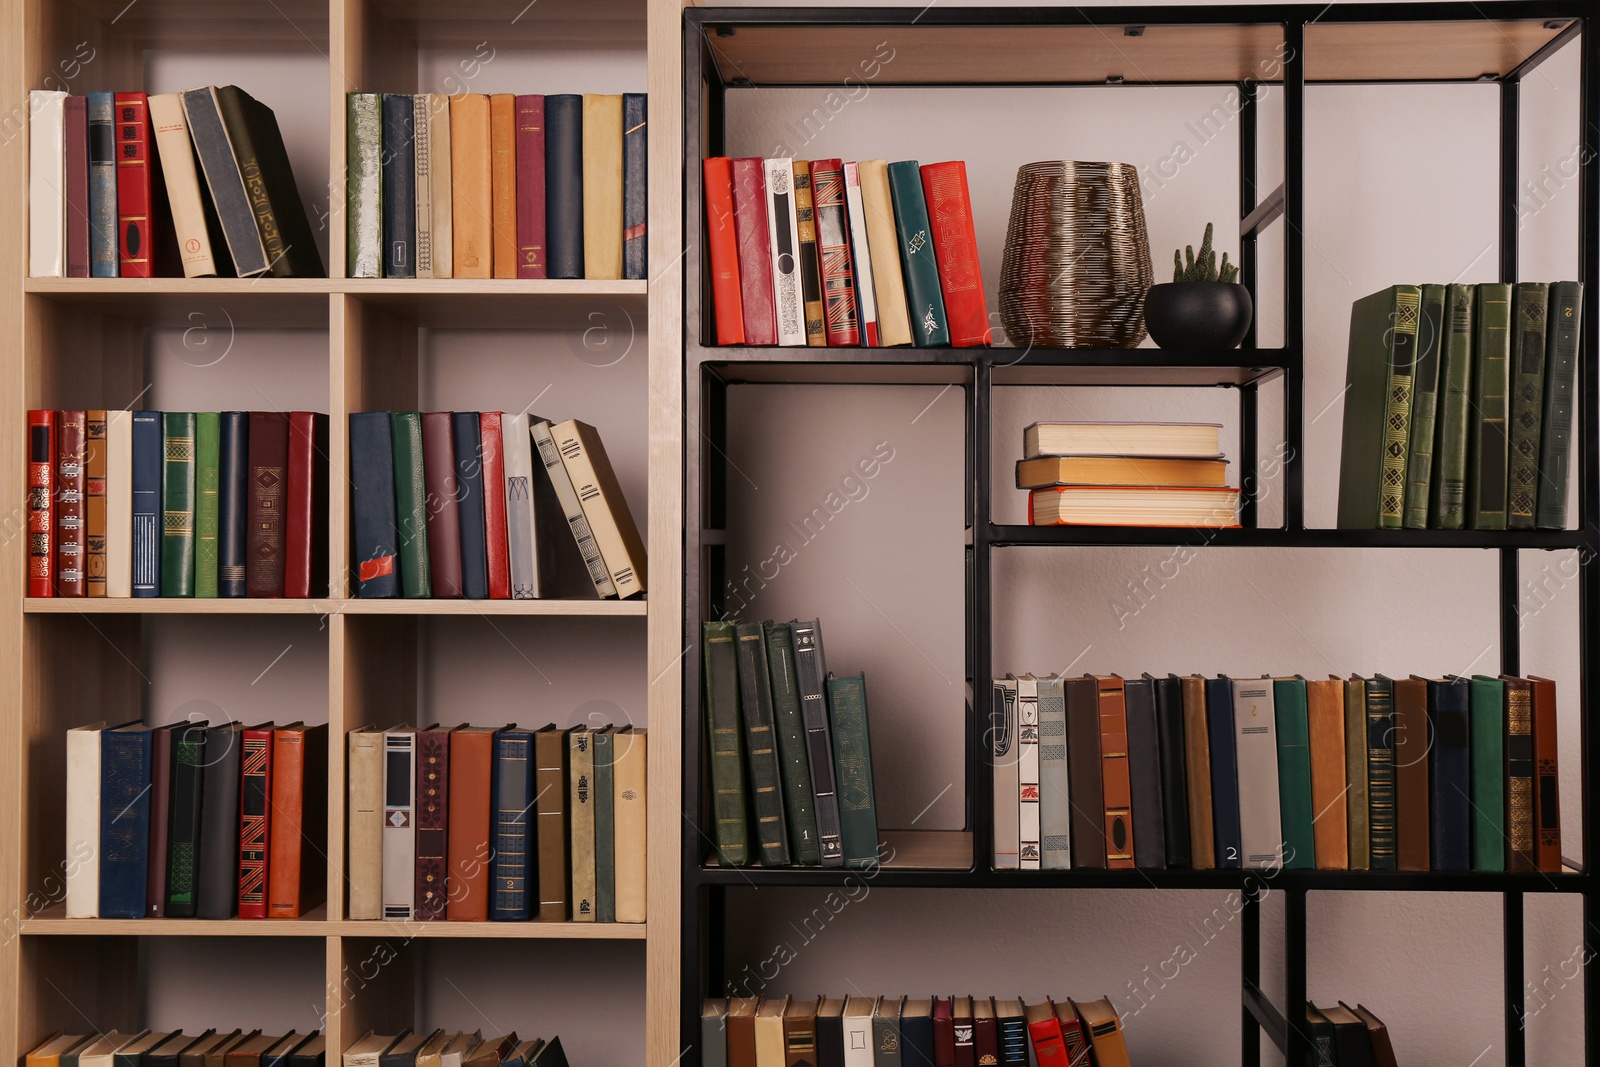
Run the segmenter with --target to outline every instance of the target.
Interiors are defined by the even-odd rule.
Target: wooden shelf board
[[[647,924],[576,922],[555,923],[531,922],[420,922],[355,921],[348,920],[333,924],[344,937],[407,938],[536,939],[597,940],[646,940]]]
[[[331,289],[328,279],[236,279],[28,278],[24,284],[24,293],[58,302],[73,315],[85,310],[149,326],[187,328],[200,326],[212,332],[232,328],[328,328]]]
[[[646,296],[647,284],[644,280],[531,279],[517,280],[423,279],[337,280],[337,289],[404,321],[431,328],[480,328],[588,329],[594,326],[631,335],[642,352],[647,318]]]
[[[310,50],[314,46],[325,52],[329,41],[329,5],[323,0],[207,0],[71,0],[71,5],[105,25],[110,34],[145,46],[166,48],[184,46],[257,52],[262,51]]]
[[[586,0],[581,4],[534,3],[529,0],[475,0],[469,5],[442,3],[437,0],[374,0],[374,7],[391,21],[414,24],[407,27],[419,48],[471,45],[487,40],[495,47],[534,47],[541,49],[637,50],[643,53],[647,35],[647,10],[645,0]]]
[[[502,939],[644,940],[647,935],[646,923],[438,922],[328,921],[325,907],[319,907],[298,920],[114,919],[64,918],[64,905],[57,905],[18,924],[23,936],[329,937],[402,937]]]
[[[584,600],[340,599],[91,598],[25,598],[22,609],[28,614],[65,614],[258,615],[263,614],[308,615],[357,614],[361,615],[460,616],[646,617],[646,600]]]
[[[339,611],[352,615],[506,616],[549,616],[570,617],[589,616],[612,617],[646,617],[648,601],[635,599],[625,600],[477,600],[455,599],[352,599],[341,602]]]

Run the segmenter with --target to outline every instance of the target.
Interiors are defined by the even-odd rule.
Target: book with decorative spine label
[[[940,283],[939,267],[936,259],[919,165],[916,161],[901,161],[888,165],[888,179],[892,194],[894,223],[910,316],[910,329],[913,343],[918,347],[942,347],[950,345],[950,333]]]
[[[1563,280],[1550,285],[1546,335],[1546,383],[1543,404],[1536,525],[1544,529],[1565,529],[1571,453],[1577,354],[1579,350],[1583,283]]]
[[[410,921],[414,916],[415,894],[416,817],[415,800],[417,729],[409,724],[403,724],[384,731],[382,865],[382,917],[386,920]]]
[[[1394,681],[1384,676],[1378,675],[1365,681],[1368,800],[1368,857],[1371,870],[1395,870],[1397,861],[1396,784],[1394,754],[1395,729],[1394,714]]]
[[[108,523],[107,478],[109,463],[108,420],[106,410],[90,410],[86,412],[85,428],[84,479],[85,511],[84,530],[86,595],[93,598],[107,597],[107,547]],[[126,534],[125,528],[119,533]]]
[[[1415,285],[1397,285],[1355,301],[1351,311],[1339,487],[1338,526],[1355,529],[1398,529],[1403,527],[1413,390],[1417,356],[1417,331],[1421,292]]]
[[[1540,445],[1546,373],[1546,333],[1550,286],[1541,282],[1517,283],[1513,292],[1508,445],[1509,456],[1506,524],[1508,529],[1534,529],[1538,497],[1541,453]]]
[[[1132,812],[1132,789],[1128,758],[1128,735],[1124,680],[1116,676],[1097,677],[1099,708],[1100,754],[1104,795],[1104,834],[1107,868],[1131,868],[1135,866],[1135,842]]]
[[[595,922],[595,822],[593,730],[578,726],[568,732],[568,810],[570,814],[568,830],[571,878],[571,919],[578,922]]]
[[[544,112],[546,100],[542,94],[515,96],[515,110],[517,261],[517,278],[534,279],[547,277],[545,199],[545,180],[546,146]]]
[[[219,412],[197,412],[195,416],[195,495],[194,515],[195,535],[194,594],[196,598],[216,598],[219,594],[220,472],[221,425]]]
[[[793,644],[796,686],[800,701],[813,794],[821,866],[840,866],[843,862],[837,789],[825,683],[827,674],[825,654],[819,620],[791,620],[789,625]]]
[[[1473,376],[1474,286],[1452,282],[1446,288],[1442,328],[1439,379],[1435,410],[1436,423],[1433,468],[1430,484],[1429,525],[1441,529],[1462,529],[1465,523],[1467,467],[1471,433],[1472,380]]]
[[[807,346],[826,346],[828,342],[825,331],[820,258],[818,254],[817,223],[813,193],[813,174],[811,161],[795,159],[792,164],[797,228],[799,240],[799,262]]]
[[[1467,510],[1468,527],[1480,530],[1504,530],[1506,526],[1509,450],[1508,404],[1510,388],[1512,285],[1482,282],[1476,289],[1474,356],[1474,386]]]
[[[1024,870],[1039,870],[1041,862],[1040,837],[1040,794],[1038,681],[1032,674],[1026,674],[1015,679],[1017,694],[1017,800],[1019,813],[1018,850],[1018,866]]]
[[[749,770],[749,783],[758,855],[763,866],[785,866],[790,858],[776,739],[769,671],[760,623],[737,623],[734,628],[741,709],[744,729],[744,757]]]
[[[1405,528],[1426,529],[1430,524],[1431,483],[1433,475],[1441,360],[1445,333],[1445,285],[1423,284],[1420,306],[1410,448],[1407,463],[1404,524]]]
[[[86,595],[85,556],[85,530],[86,508],[85,490],[86,414],[83,410],[57,412],[57,440],[55,458],[55,512],[56,594],[63,597],[82,597]]]
[[[859,305],[857,297],[857,279],[852,252],[850,231],[846,214],[846,197],[843,164],[839,159],[815,160],[812,170],[812,183],[817,222],[817,231],[827,343],[831,346],[853,347],[861,344]]]
[[[494,792],[492,877],[493,891],[488,918],[499,921],[530,919],[530,883],[536,884],[536,873],[532,864],[534,813],[533,732],[510,726],[494,734],[495,756],[492,779]]]
[[[786,346],[807,345],[799,264],[799,237],[793,187],[792,159],[786,156],[764,160],[764,184],[767,203],[768,243],[772,275],[777,332],[777,344]]]
[[[238,916],[243,919],[263,919],[267,917],[266,899],[270,857],[269,847],[272,824],[273,724],[269,722],[245,729],[241,735],[242,747],[237,867],[238,875]]]
[[[415,877],[413,916],[420,921],[442,920],[446,917],[447,903],[450,750],[452,735],[451,729],[437,723],[416,732]]]
[[[1065,691],[1063,678],[1054,677],[1038,680],[1040,827],[1040,869],[1067,869],[1071,867],[1070,777],[1067,749]]]
[[[194,595],[195,551],[195,416],[193,412],[163,412],[162,540],[161,595],[167,597],[188,597]]]
[[[384,250],[383,275],[389,278],[416,278],[416,220],[417,212],[414,121],[415,117],[413,96],[406,94],[384,93],[381,100],[384,165],[381,169],[383,190],[382,203],[382,218]]]
[[[412,114],[414,195],[415,199],[415,277],[420,278],[433,278],[433,221],[432,148],[431,129],[428,119],[428,94],[412,94],[411,99]]]
[[[382,192],[383,122],[381,95],[374,93],[348,93],[346,108],[347,195],[346,216],[346,273],[349,278],[378,278],[383,276],[383,257],[384,253]]]
[[[1558,774],[1558,725],[1555,681],[1530,674],[1534,720],[1535,798],[1535,839],[1537,868],[1544,873],[1562,873],[1560,801]]]
[[[792,629],[789,624],[764,623],[763,629],[780,765],[786,821],[791,857],[799,865],[818,865],[820,860],[806,732],[795,670]]]

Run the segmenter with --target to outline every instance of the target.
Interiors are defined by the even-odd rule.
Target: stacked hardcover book
[[[31,410],[28,429],[29,597],[88,597],[305,598],[326,596],[328,577],[328,416],[312,412],[191,412],[72,410]]]
[[[224,1032],[209,1029],[197,1034],[147,1030],[68,1035],[57,1032],[27,1055],[25,1067],[323,1067],[326,1061],[326,1037],[319,1032],[266,1035],[261,1030]]]
[[[469,1033],[438,1030],[428,1033],[407,1031],[394,1035],[378,1035],[369,1031],[343,1052],[343,1067],[568,1067],[559,1037],[522,1039],[514,1032],[485,1039],[480,1032]]]
[[[1341,1001],[1331,1007],[1316,1007],[1308,1002],[1306,1006],[1306,1023],[1313,1045],[1312,1063],[1317,1067],[1396,1067],[1397,1062],[1388,1029],[1381,1019],[1363,1005],[1352,1007]]]
[[[644,279],[646,275],[646,95],[351,94],[347,97],[347,275],[353,278],[481,278]]]
[[[1029,491],[1029,523],[1036,525],[1082,525],[1235,527],[1239,490],[1226,486],[1227,462],[1219,450],[1220,426],[1214,423],[1034,423],[1024,430],[1024,458],[1016,464],[1016,487]]]
[[[704,160],[704,210],[716,345],[760,345],[969,347],[989,344],[990,332],[965,166],[960,160],[919,166],[917,162],[719,158]]]
[[[1555,682],[1540,677],[1352,678],[1101,677],[1039,677],[1029,674],[994,679],[991,711],[996,869],[1137,868],[1237,868],[1349,870],[1562,872]]]
[[[646,592],[645,548],[596,429],[575,419],[553,424],[536,416],[495,412],[366,412],[350,414],[350,437],[354,586],[358,597],[513,599],[577,597],[630,598]]]
[[[239,88],[208,86],[179,93],[97,92],[72,97],[61,91],[33,90],[30,101],[30,274],[35,277],[323,277],[325,272],[273,112]]]
[[[406,724],[386,730],[367,725],[348,734],[348,918],[360,920],[435,921],[645,922],[646,731],[629,727],[521,729],[434,725],[421,729]]]
[[[327,726],[185,722],[156,727],[137,721],[115,726],[99,723],[73,728],[66,734],[66,917],[71,918],[298,918],[321,903],[325,893]]]
[[[1583,284],[1570,282],[1397,285],[1354,302],[1351,315],[1338,512],[1338,527],[1354,529],[1529,530],[1566,528]]]

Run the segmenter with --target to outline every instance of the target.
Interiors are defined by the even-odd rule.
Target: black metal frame
[[[703,864],[711,843],[701,827],[703,743],[700,720],[699,623],[720,613],[725,565],[724,500],[727,387],[735,382],[948,383],[964,389],[967,415],[967,681],[990,677],[990,569],[993,550],[1013,545],[1216,545],[1276,547],[1474,548],[1499,554],[1501,671],[1519,671],[1519,552],[1576,548],[1580,557],[1580,770],[1583,787],[1583,857],[1587,863],[1600,845],[1600,808],[1589,785],[1600,751],[1600,731],[1587,726],[1588,708],[1600,708],[1600,643],[1593,614],[1600,606],[1600,171],[1600,155],[1591,150],[1580,159],[1579,273],[1586,285],[1578,387],[1579,527],[1568,531],[1367,531],[1307,529],[1304,524],[1303,283],[1305,28],[1313,22],[1376,23],[1525,19],[1574,20],[1547,45],[1501,78],[1499,236],[1501,280],[1516,280],[1519,81],[1565,42],[1581,37],[1581,126],[1586,141],[1600,134],[1600,33],[1586,32],[1590,8],[1583,0],[1450,0],[1423,5],[1360,3],[1329,5],[1131,7],[687,9],[684,16],[684,231],[687,236],[683,371],[693,399],[684,436],[684,598],[682,844],[682,1064],[698,1064],[700,998],[724,990],[725,889],[730,886],[836,886],[860,872],[815,868],[729,870]],[[723,150],[726,92],[749,82],[722,80],[712,52],[716,39],[745,26],[880,25],[884,26],[1177,25],[1278,24],[1284,29],[1284,178],[1281,207],[1258,196],[1256,85],[1241,82],[1240,160],[1241,279],[1255,295],[1257,234],[1281,214],[1284,226],[1284,345],[1257,350],[1253,330],[1240,350],[1221,356],[1154,350],[1063,350],[839,349],[715,347],[704,342],[709,298],[700,252],[701,160]],[[1112,385],[1227,386],[1240,390],[1242,530],[1204,531],[1008,526],[991,523],[991,389],[1042,381]],[[1501,893],[1503,898],[1506,1063],[1524,1065],[1523,895],[1530,892],[1581,893],[1585,930],[1600,922],[1600,888],[1588,869],[1557,875],[1506,873],[1160,870],[991,871],[992,814],[982,712],[967,702],[966,816],[974,863],[966,870],[881,867],[872,884],[886,887],[1205,888],[1242,894],[1242,1063],[1259,1067],[1263,1032],[1291,1063],[1304,1062],[1310,1038],[1292,1022],[1307,993],[1306,910],[1310,891],[1414,891]],[[1260,529],[1257,522],[1257,389],[1281,378],[1284,391],[1281,527]],[[1270,888],[1285,900],[1284,978],[1288,1018],[1261,992],[1260,910]],[[1584,961],[1586,1062],[1600,1063],[1600,968]]]

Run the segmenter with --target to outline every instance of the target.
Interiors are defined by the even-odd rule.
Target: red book
[[[327,526],[327,415],[314,412],[291,412],[288,416],[289,430],[287,468],[287,492],[284,546],[284,597],[307,598],[326,595],[328,547]]]
[[[28,595],[32,597],[51,597],[55,595],[55,469],[57,414],[52,410],[30,410],[28,418],[29,429],[28,450],[29,493],[28,498],[29,564]]]
[[[450,746],[450,729],[435,724],[417,732],[416,763],[416,805],[414,918],[421,922],[446,919],[447,904],[446,879],[448,856],[448,805]]]
[[[1530,675],[1528,679],[1532,688],[1534,755],[1534,838],[1537,869],[1546,873],[1560,873],[1563,868],[1561,854],[1558,771],[1556,688],[1554,680]]]
[[[961,160],[921,166],[921,175],[952,345],[957,348],[990,344],[990,332],[965,166]]]
[[[155,165],[152,131],[148,113],[147,95],[142,92],[118,92],[114,96],[117,174],[119,277],[154,278],[155,238],[154,216]]]
[[[827,342],[829,346],[853,347],[862,344],[847,212],[843,163],[840,159],[815,160],[812,165],[812,186],[821,269]]]
[[[78,410],[57,412],[55,539],[57,563],[56,581],[57,595],[63,597],[86,597],[86,481],[85,476],[86,412]]]
[[[517,214],[517,278],[547,278],[544,95],[517,95],[514,100]]]
[[[67,277],[90,277],[90,262],[88,144],[86,97],[69,95],[65,102],[65,170],[67,211],[66,234]]]
[[[325,841],[328,729],[326,724],[311,727],[298,723],[273,730],[270,790],[272,817],[270,829],[267,889],[267,916],[271,918],[297,918],[323,901],[326,883]]]
[[[427,505],[427,528],[430,576],[433,596],[437,598],[460,598],[463,594],[463,578],[460,543],[457,474],[450,412],[426,412],[421,415],[424,458],[424,476]]]
[[[745,343],[752,345],[775,345],[778,341],[763,159],[758,158],[731,159],[733,187],[734,221],[738,247],[737,256]]]
[[[974,1044],[974,1001],[970,996],[956,998],[953,1008],[953,1067],[976,1067],[976,1060]]]
[[[705,216],[708,253],[716,331],[715,344],[733,345],[746,343],[740,289],[738,241],[734,218],[733,183],[731,161],[728,157],[715,157],[703,161]]]
[[[238,917],[242,919],[265,919],[267,914],[266,895],[268,869],[268,849],[271,815],[271,777],[273,746],[273,727],[271,722],[245,729],[242,736],[238,900]]]
[[[285,540],[289,422],[287,412],[251,412],[249,419],[246,553],[246,593],[248,597],[270,598],[283,597],[285,588]]]
[[[1052,1004],[1029,1006],[1027,1012],[1029,1036],[1039,1067],[1068,1067],[1069,1059],[1060,1025],[1057,1019]]]
[[[999,1054],[997,1022],[992,998],[974,998],[973,1037],[973,1056],[977,1064],[999,1064]]]
[[[491,599],[509,599],[511,594],[509,564],[507,513],[502,432],[502,412],[480,412],[480,452],[482,468],[489,595]]]
[[[955,1057],[955,1045],[953,1007],[953,998],[934,998],[932,1012],[932,1024],[934,1048],[934,1067],[954,1067]]]
[[[1050,1001],[1056,1014],[1069,1064],[1073,1067],[1088,1067],[1090,1059],[1088,1036],[1072,1002],[1068,1000],[1061,1004]]]

